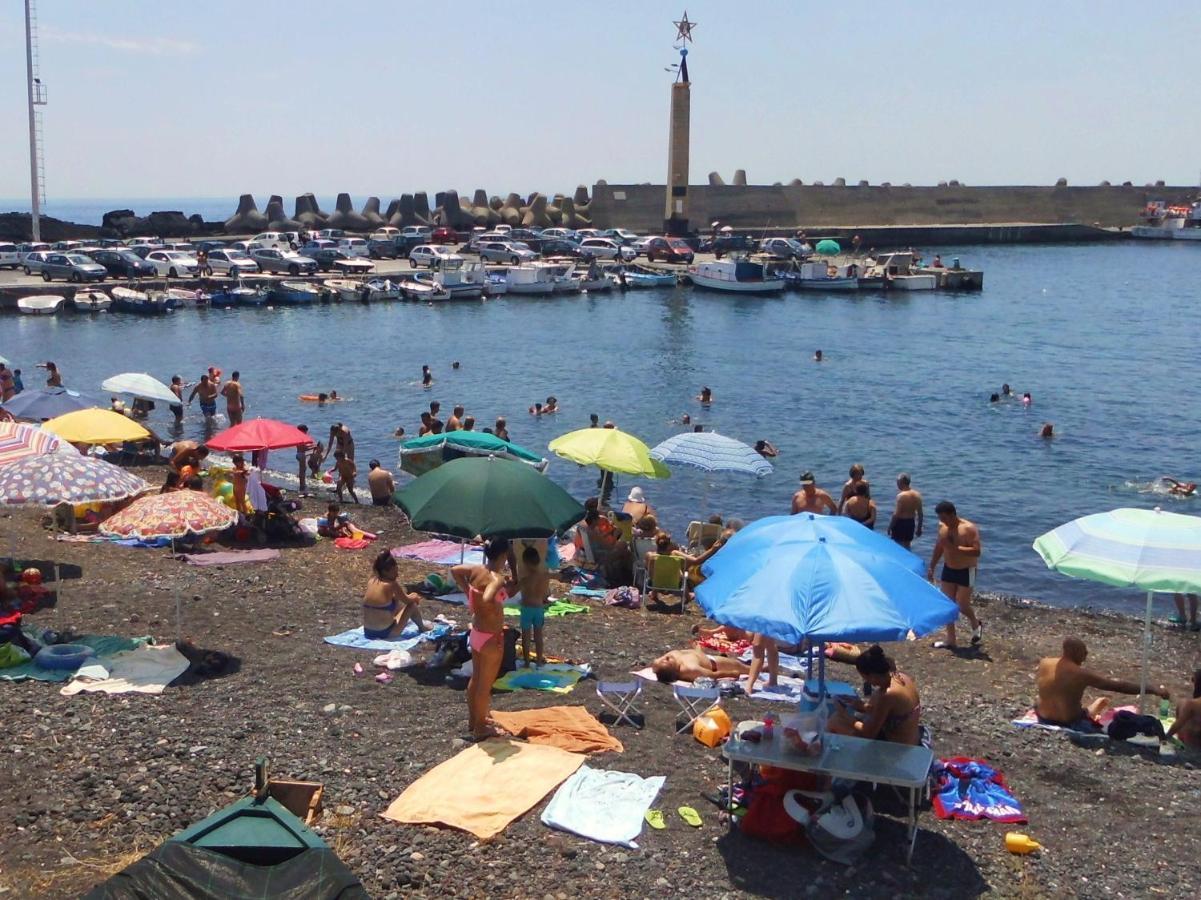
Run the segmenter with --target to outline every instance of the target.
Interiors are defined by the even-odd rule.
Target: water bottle
[[[763,739],[769,741],[773,739],[774,735],[774,729],[775,717],[769,712],[764,716],[763,720],[762,731]]]

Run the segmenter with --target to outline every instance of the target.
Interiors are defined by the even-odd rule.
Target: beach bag
[[[609,606],[615,606],[632,609],[637,609],[641,607],[641,599],[639,590],[631,585],[607,590],[604,599],[605,604]]]
[[[1165,732],[1162,724],[1157,718],[1147,715],[1142,715],[1126,710],[1119,710],[1107,727],[1107,734],[1111,739],[1125,741],[1137,735],[1143,735],[1156,738],[1161,741],[1165,740]]]

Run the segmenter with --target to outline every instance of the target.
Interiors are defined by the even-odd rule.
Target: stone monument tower
[[[669,167],[666,185],[664,232],[669,235],[682,235],[688,232],[689,134],[690,120],[690,84],[687,63],[688,45],[692,40],[691,32],[697,23],[689,22],[686,11],[681,19],[673,23],[677,26],[676,46],[680,53],[676,82],[672,84],[669,133]]]

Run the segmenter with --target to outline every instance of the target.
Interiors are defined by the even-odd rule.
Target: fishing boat
[[[111,292],[113,311],[149,315],[165,314],[171,310],[167,296],[160,292],[149,293],[122,287],[114,287]]]
[[[366,299],[373,302],[392,300],[398,300],[401,295],[400,284],[389,279],[377,279],[366,282],[367,295]]]
[[[30,315],[54,315],[61,310],[65,302],[65,297],[58,295],[36,295],[18,299],[18,309],[21,314]]]
[[[854,291],[860,289],[861,266],[853,263],[840,265],[831,262],[820,261],[801,263],[792,270],[781,274],[787,286],[799,289],[813,291]]]
[[[552,269],[531,263],[508,268],[506,272],[507,289],[509,293],[518,294],[549,294],[555,291],[555,282]]]
[[[508,291],[508,284],[506,276],[500,273],[488,273],[484,286],[484,292],[485,296],[491,298],[505,295]]]
[[[210,297],[208,293],[198,290],[171,287],[165,290],[169,303],[173,309],[180,308],[193,308],[204,305],[208,305]]]
[[[363,283],[346,279],[327,279],[321,283],[330,293],[332,299],[338,302],[359,302],[368,298],[369,291]]]
[[[888,290],[919,291],[933,290],[938,286],[939,278],[935,275],[918,269],[915,255],[909,251],[900,251],[892,253],[883,254],[868,264],[860,275],[864,287],[881,287]]]
[[[619,268],[608,276],[615,286],[623,288],[646,288],[674,286],[679,281],[675,273],[654,271],[638,267],[629,267],[627,268]]]
[[[446,301],[451,299],[451,294],[440,286],[426,281],[406,280],[400,284],[400,290],[405,299],[423,302]]]
[[[1133,237],[1145,239],[1201,240],[1201,198],[1188,205],[1172,205],[1160,200],[1150,201],[1140,214],[1141,224],[1132,228],[1130,233]]]
[[[272,289],[271,293],[273,301],[280,305],[306,305],[318,302],[322,293],[317,286],[306,282],[285,280],[277,283]]]
[[[99,312],[109,310],[112,305],[112,298],[102,291],[93,290],[89,291],[76,291],[70,303],[74,309],[81,312]]]
[[[257,288],[242,285],[228,291],[234,298],[238,306],[262,307],[268,303],[271,297],[271,292],[268,288],[262,287]]]
[[[615,284],[603,274],[592,275],[587,272],[576,270],[571,276],[575,282],[577,291],[592,293],[611,290]]]
[[[720,291],[742,293],[771,293],[783,290],[786,283],[782,277],[769,276],[763,264],[735,257],[692,265],[688,270],[688,276],[697,287]]]

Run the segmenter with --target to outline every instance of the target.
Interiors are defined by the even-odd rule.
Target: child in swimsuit
[[[479,740],[502,733],[489,718],[491,688],[499,674],[503,656],[503,605],[508,596],[503,571],[507,568],[509,549],[508,540],[490,540],[484,547],[485,565],[460,565],[452,568],[451,573],[460,590],[466,594],[472,619],[469,641],[472,657],[472,672],[467,691],[469,726],[473,740]]]
[[[520,587],[522,600],[520,611],[522,656],[526,663],[530,662],[529,648],[531,632],[536,651],[536,663],[540,666],[545,664],[543,637],[546,601],[549,591],[549,574],[543,565],[537,547],[527,546],[522,556],[524,571],[518,582]]]

